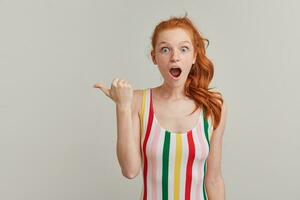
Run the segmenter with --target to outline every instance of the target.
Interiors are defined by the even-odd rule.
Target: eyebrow
[[[163,41],[161,42],[157,45],[163,44],[167,43],[165,44],[169,43],[167,42]],[[182,41],[179,43],[189,43],[190,45],[190,42],[188,41]]]

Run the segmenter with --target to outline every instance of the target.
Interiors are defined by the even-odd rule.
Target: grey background
[[[300,29],[297,21],[300,17],[299,9],[300,3],[292,0],[263,0],[247,1],[243,0],[217,1],[108,1],[76,0],[46,1],[38,0],[16,1],[0,0],[0,164],[0,199],[11,200],[59,200],[138,199],[142,185],[142,175],[132,180],[127,179],[122,176],[116,157],[116,120],[114,103],[99,90],[92,88],[94,83],[100,82],[109,87],[114,77],[125,78],[137,89],[157,86],[162,82],[162,78],[150,58],[150,37],[155,25],[160,21],[173,16],[183,16],[186,11],[202,33],[211,41],[206,54],[215,63],[215,76],[211,85],[221,92],[228,106],[228,116],[224,139],[222,164],[227,200],[275,199],[300,199],[299,188],[299,127],[300,96],[299,91],[299,59]]]

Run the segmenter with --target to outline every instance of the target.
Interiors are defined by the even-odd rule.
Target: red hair
[[[155,28],[152,35],[151,40],[152,47],[151,54],[154,54],[154,49],[155,49],[159,33],[165,30],[175,28],[181,28],[188,32],[191,38],[194,49],[197,54],[195,64],[193,64],[184,86],[185,94],[189,97],[194,100],[196,104],[196,108],[191,114],[195,112],[200,107],[205,110],[205,118],[207,119],[212,115],[212,122],[214,129],[218,126],[220,122],[223,100],[222,96],[220,92],[209,91],[213,88],[208,88],[209,84],[213,78],[214,72],[214,65],[206,55],[205,46],[204,40],[209,46],[209,40],[203,37],[192,22],[187,16],[187,14],[183,17],[171,17],[170,19],[160,22]]]

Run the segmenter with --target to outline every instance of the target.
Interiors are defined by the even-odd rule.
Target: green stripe
[[[205,136],[208,143],[209,148],[210,150],[210,143],[208,133],[208,127],[209,125],[207,120],[204,116],[204,124]],[[205,108],[204,111],[204,115],[205,117],[206,110]]]
[[[207,200],[207,196],[206,191],[205,183],[204,179],[205,181],[206,167],[206,163],[205,161],[204,169],[204,173],[203,186],[203,194],[204,200]]]
[[[207,200],[207,196],[206,191],[205,183],[207,163],[206,160],[204,166],[204,171],[203,186],[203,194],[204,200]],[[204,117],[203,116],[204,122],[204,127],[205,135],[209,148],[210,151],[210,143],[208,135],[208,122],[206,118]],[[204,116],[206,116],[205,113],[206,115],[206,110],[204,107]]]
[[[163,200],[168,200],[168,175],[169,163],[169,159],[170,141],[170,133],[169,131],[165,131],[164,145],[163,148],[163,163],[162,180],[162,194]]]

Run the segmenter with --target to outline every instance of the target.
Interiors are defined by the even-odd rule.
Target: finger
[[[111,89],[107,88],[101,84],[99,83],[97,83],[93,86],[96,88],[98,88],[104,92],[105,94],[106,95],[110,97],[110,90]]]
[[[131,87],[130,83],[127,81],[125,81],[124,84],[126,87]]]
[[[119,78],[115,78],[112,83],[111,86],[111,87],[115,86],[113,87],[117,87],[117,84],[119,80]]]
[[[119,78],[118,80],[118,84],[124,81],[123,79]]]
[[[118,85],[122,86],[125,85],[125,80],[123,79],[121,79],[118,81]]]

